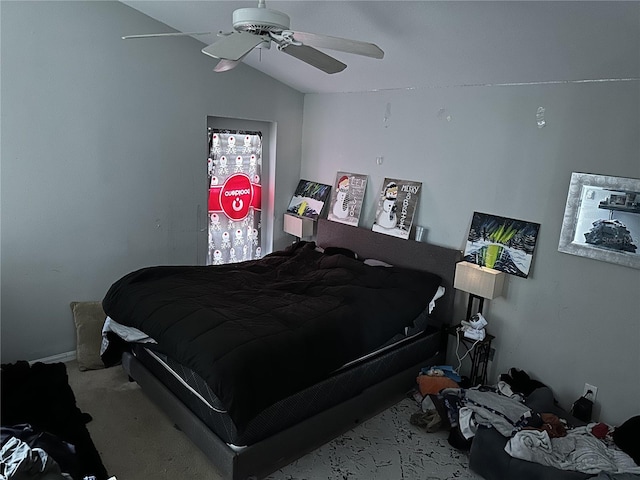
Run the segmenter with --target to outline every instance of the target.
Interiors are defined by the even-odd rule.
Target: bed
[[[121,358],[124,369],[212,461],[224,478],[236,480],[264,477],[399,401],[415,384],[416,375],[422,367],[444,363],[446,347],[445,327],[451,322],[454,301],[453,274],[463,254],[458,250],[389,236],[320,219],[315,242],[300,242],[260,260],[227,266],[201,267],[154,267],[131,273],[113,284],[102,303],[109,320],[149,336],[128,343]],[[216,313],[215,327],[207,328],[203,305],[217,294]],[[201,289],[200,275],[215,274],[223,275],[206,291],[193,291],[196,282]],[[251,295],[243,291],[250,285]]]

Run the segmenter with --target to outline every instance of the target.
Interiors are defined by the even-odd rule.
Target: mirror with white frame
[[[640,268],[640,180],[638,179],[581,173],[573,172],[571,178],[558,249],[561,252],[619,264],[634,268]]]

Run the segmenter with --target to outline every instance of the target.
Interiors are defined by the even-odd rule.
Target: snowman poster
[[[356,174],[344,172],[338,172],[336,177],[330,205],[330,209],[327,216],[329,220],[354,226],[358,226],[366,188],[367,179],[367,175]]]
[[[408,239],[413,219],[420,197],[422,183],[418,182],[385,178],[381,191],[372,230],[381,233],[406,239]]]

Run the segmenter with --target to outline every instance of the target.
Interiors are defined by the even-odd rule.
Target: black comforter
[[[318,252],[313,242],[300,242],[285,250],[273,253],[259,260],[219,266],[162,266],[146,268],[130,273],[112,285],[103,301],[104,312],[116,322],[142,330],[158,342],[157,348],[201,375],[223,403],[239,429],[264,408],[318,381],[340,366],[380,346],[412,321],[427,308],[440,283],[440,277],[430,273],[394,267],[371,267],[344,255],[328,255]]]

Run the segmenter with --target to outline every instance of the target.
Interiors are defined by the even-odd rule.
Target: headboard
[[[347,248],[355,252],[363,259],[370,258],[378,259],[393,265],[432,272],[440,276],[446,291],[444,297],[439,299],[431,316],[439,322],[447,324],[452,322],[455,292],[453,285],[456,264],[462,260],[462,251],[427,243],[403,239],[344,224],[319,218],[316,239],[316,244],[321,247],[340,247]]]

